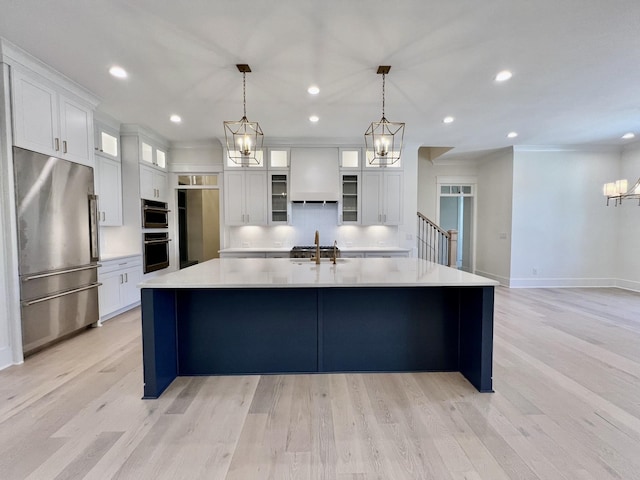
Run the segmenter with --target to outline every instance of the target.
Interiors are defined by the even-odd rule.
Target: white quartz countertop
[[[226,248],[219,251],[221,253],[273,253],[290,252],[292,247],[275,247],[271,248],[267,247],[240,247],[236,248]],[[373,247],[345,247],[337,246],[341,252],[409,252],[411,249],[396,247],[387,247],[383,246]]]
[[[497,286],[499,282],[416,258],[358,258],[338,259],[336,266],[328,259],[322,259],[320,266],[306,259],[272,258],[249,258],[245,259],[225,258],[211,260],[177,271],[157,276],[138,285],[142,288],[186,288],[190,289],[211,288],[259,288],[368,287],[446,286]]]
[[[100,261],[108,261],[124,259],[131,257],[140,257],[143,255],[140,253],[111,253],[107,254],[101,254],[100,257]]]
[[[265,247],[239,247],[237,248],[227,248],[219,250],[219,253],[261,253],[272,252],[277,253],[286,252],[290,252],[291,247],[271,247],[273,248]]]

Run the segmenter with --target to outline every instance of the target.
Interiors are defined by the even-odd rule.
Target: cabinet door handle
[[[65,140],[63,140],[63,153],[67,153],[67,141]]]
[[[55,139],[55,151],[59,151],[59,138],[55,138],[54,141]]]
[[[102,221],[105,221],[106,220],[106,216],[104,211],[102,212],[101,213]]]
[[[127,283],[128,283],[128,273],[124,273],[124,282]]]
[[[383,222],[387,223],[386,222],[386,217],[387,217],[385,213],[383,216]]]
[[[119,276],[120,280],[120,284],[123,284],[124,283],[124,279],[123,274],[120,274]]]

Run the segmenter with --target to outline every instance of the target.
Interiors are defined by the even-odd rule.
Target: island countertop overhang
[[[319,265],[309,260],[281,258],[225,258],[211,260],[177,271],[157,276],[139,284],[140,288],[181,289],[272,288],[392,287],[464,287],[495,286],[500,285],[497,281],[416,258],[359,258],[339,259],[335,265],[328,259],[323,259]]]

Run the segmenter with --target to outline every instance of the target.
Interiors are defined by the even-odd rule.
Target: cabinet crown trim
[[[19,70],[24,73],[33,74],[37,75],[42,81],[57,89],[64,89],[66,93],[76,97],[92,109],[95,109],[102,99],[98,96],[84,87],[63,74],[0,36],[0,62],[7,64],[12,68]]]

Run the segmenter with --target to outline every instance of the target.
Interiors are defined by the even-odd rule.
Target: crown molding
[[[58,90],[62,88],[83,102],[90,106],[92,110],[101,102],[101,98],[81,85],[71,79],[4,38],[0,36],[0,62],[8,65],[12,68],[31,74],[34,74],[41,78],[43,82]]]
[[[621,152],[622,145],[585,144],[579,144],[577,145],[517,145],[513,146],[514,152],[609,152]]]

